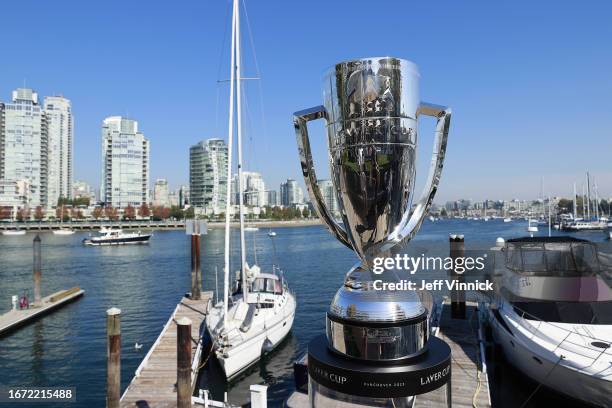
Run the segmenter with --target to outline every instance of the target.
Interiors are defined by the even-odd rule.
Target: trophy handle
[[[437,119],[433,148],[433,153],[429,171],[424,190],[423,191],[413,210],[408,209],[404,215],[401,222],[396,229],[390,236],[386,244],[382,246],[383,250],[388,250],[402,241],[407,238],[411,239],[418,231],[432,203],[437,190],[443,166],[447,144],[448,134],[451,116],[451,109],[447,107],[421,102],[417,112],[417,116],[421,114],[438,118]]]
[[[351,249],[353,249],[346,232],[333,218],[329,210],[326,206],[317,183],[317,178],[315,172],[308,133],[307,122],[319,119],[324,119],[328,122],[328,115],[326,109],[322,106],[319,106],[293,113],[293,119],[301,165],[304,180],[315,209],[319,217],[326,223],[328,228],[338,240]]]

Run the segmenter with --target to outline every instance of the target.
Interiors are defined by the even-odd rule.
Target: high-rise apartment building
[[[332,180],[318,180],[318,185],[322,195],[325,204],[327,208],[331,213],[335,217],[339,217],[340,213],[338,203],[333,184]]]
[[[29,88],[19,88],[12,92],[12,103],[0,104],[0,182],[3,192],[0,196],[0,206],[11,206],[15,208],[28,206],[33,207],[39,206],[52,207],[56,205],[60,197],[71,198],[72,189],[73,133],[73,122],[70,100],[60,96],[45,97],[43,107],[39,103],[38,93]],[[12,196],[12,200],[7,199]]]
[[[280,193],[281,205],[286,206],[291,206],[297,204],[301,204],[303,201],[303,192],[301,188],[294,179],[287,179],[286,183],[281,183],[280,188]]]
[[[17,197],[16,192],[27,185],[27,191],[21,191],[18,195],[24,201],[15,205],[5,202],[0,205],[17,207],[47,205],[47,181],[48,173],[47,160],[48,156],[47,135],[47,121],[43,110],[38,101],[38,94],[29,88],[19,88],[12,92],[12,102],[4,104],[0,110],[0,178],[2,182],[4,191],[10,191],[10,195]]]
[[[190,147],[190,183],[189,192],[191,205],[198,208],[216,213],[224,212],[226,204],[226,197],[228,185],[227,175],[228,153],[228,148],[223,140],[215,138],[206,140]]]
[[[189,186],[181,185],[179,191],[179,204],[178,202],[179,207],[183,208],[185,205],[189,205],[190,203],[190,190]]]
[[[280,205],[280,202],[278,192],[275,190],[269,190],[268,192],[267,190],[268,201],[267,205],[271,206],[272,207]]]
[[[48,150],[47,165],[48,172],[47,179],[47,201],[48,206],[55,206],[60,198],[72,198],[73,168],[72,164],[73,160],[73,119],[71,109],[71,102],[67,99],[61,96],[52,96],[44,98],[44,111],[47,121],[47,146]]]
[[[158,179],[155,183],[153,193],[153,206],[169,207],[170,205],[168,184],[167,180],[163,179]]]
[[[262,207],[268,204],[268,195],[265,188],[265,183],[261,174],[257,172],[243,171],[242,174],[243,202],[246,206]],[[238,176],[236,173],[232,180],[231,186],[232,192],[232,204],[239,205],[238,184]]]
[[[105,118],[102,127],[102,181],[100,191],[100,200],[107,205],[111,205],[117,208],[124,208],[130,205],[136,207],[149,202],[148,184],[149,180],[149,155],[150,149],[149,142],[145,137],[143,133],[138,130],[138,122],[118,116]]]

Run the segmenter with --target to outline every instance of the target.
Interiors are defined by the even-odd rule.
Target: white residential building
[[[228,185],[227,178],[228,148],[223,140],[214,138],[206,140],[190,147],[190,177],[189,196],[190,204],[195,207],[202,210],[206,213],[217,213],[225,212],[226,202],[226,197]]]
[[[286,206],[291,206],[303,203],[303,192],[301,188],[294,179],[287,179],[286,183],[281,183],[280,188],[280,195],[281,205]]]
[[[38,94],[29,88],[19,88],[12,92],[12,103],[0,104],[0,179],[4,185],[3,190],[13,197],[18,184],[22,186],[27,185],[27,195],[18,195],[27,201],[19,205],[33,207],[47,205],[47,122],[43,111],[38,101]],[[0,202],[0,205],[11,206],[15,203]]]
[[[47,203],[49,207],[57,205],[59,198],[72,198],[73,168],[73,119],[71,109],[71,101],[61,96],[52,96],[44,98],[44,110],[47,121],[47,140],[48,152],[47,167],[48,171],[47,180]]]
[[[166,179],[158,179],[155,183],[153,193],[153,205],[156,206],[166,207],[170,207],[169,191],[168,187],[168,183]]]
[[[339,217],[340,213],[338,204],[332,180],[318,180],[318,185],[322,195],[324,201],[327,208],[331,213],[335,217]]]
[[[117,116],[105,118],[102,127],[102,181],[100,191],[100,200],[107,205],[111,205],[117,208],[124,208],[129,205],[136,207],[149,202],[148,184],[149,180],[149,142],[145,137],[143,133],[138,130],[138,121]]]

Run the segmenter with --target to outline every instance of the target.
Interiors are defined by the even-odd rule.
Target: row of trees
[[[101,207],[97,207],[92,210],[91,217],[96,220],[105,219],[116,221],[120,219],[127,220],[134,220],[138,217],[147,219],[150,218],[157,221],[164,220],[171,218],[177,219],[190,218],[194,218],[194,210],[191,208],[184,210],[176,206],[170,208],[158,206],[149,207],[146,203],[137,208],[130,205],[123,210],[123,215],[118,209],[111,206]],[[85,218],[83,211],[78,208],[72,208],[61,205],[56,208],[55,215],[55,219],[64,221],[75,220],[80,220]],[[32,210],[28,208],[23,208],[17,211],[16,216],[16,221],[23,222],[29,220],[33,217],[37,221],[42,221],[46,216],[46,212],[39,206]],[[12,209],[9,207],[0,207],[0,219],[10,219],[12,214]]]

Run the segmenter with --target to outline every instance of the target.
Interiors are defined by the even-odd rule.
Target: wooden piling
[[[200,234],[191,234],[191,275],[192,281],[191,294],[191,298],[195,300],[200,300],[201,296],[201,278],[200,255]]]
[[[189,318],[183,317],[176,322],[177,326],[177,408],[191,408],[191,399],[192,395],[191,380],[191,327],[192,323]]]
[[[119,308],[111,308],[107,310],[107,397],[107,408],[119,408],[120,404],[120,364],[121,342],[120,318],[121,312]]]
[[[466,306],[465,291],[461,290],[451,290],[451,317],[454,319],[466,319]],[[464,258],[465,254],[464,235],[453,235],[455,234],[449,236],[450,257],[453,259],[453,266],[457,258]],[[451,271],[452,279],[461,283],[465,281],[463,274],[456,271]]]
[[[40,307],[41,301],[41,263],[42,265],[41,256],[41,240],[39,235],[37,234],[33,241],[33,270],[34,292],[34,304]]]

